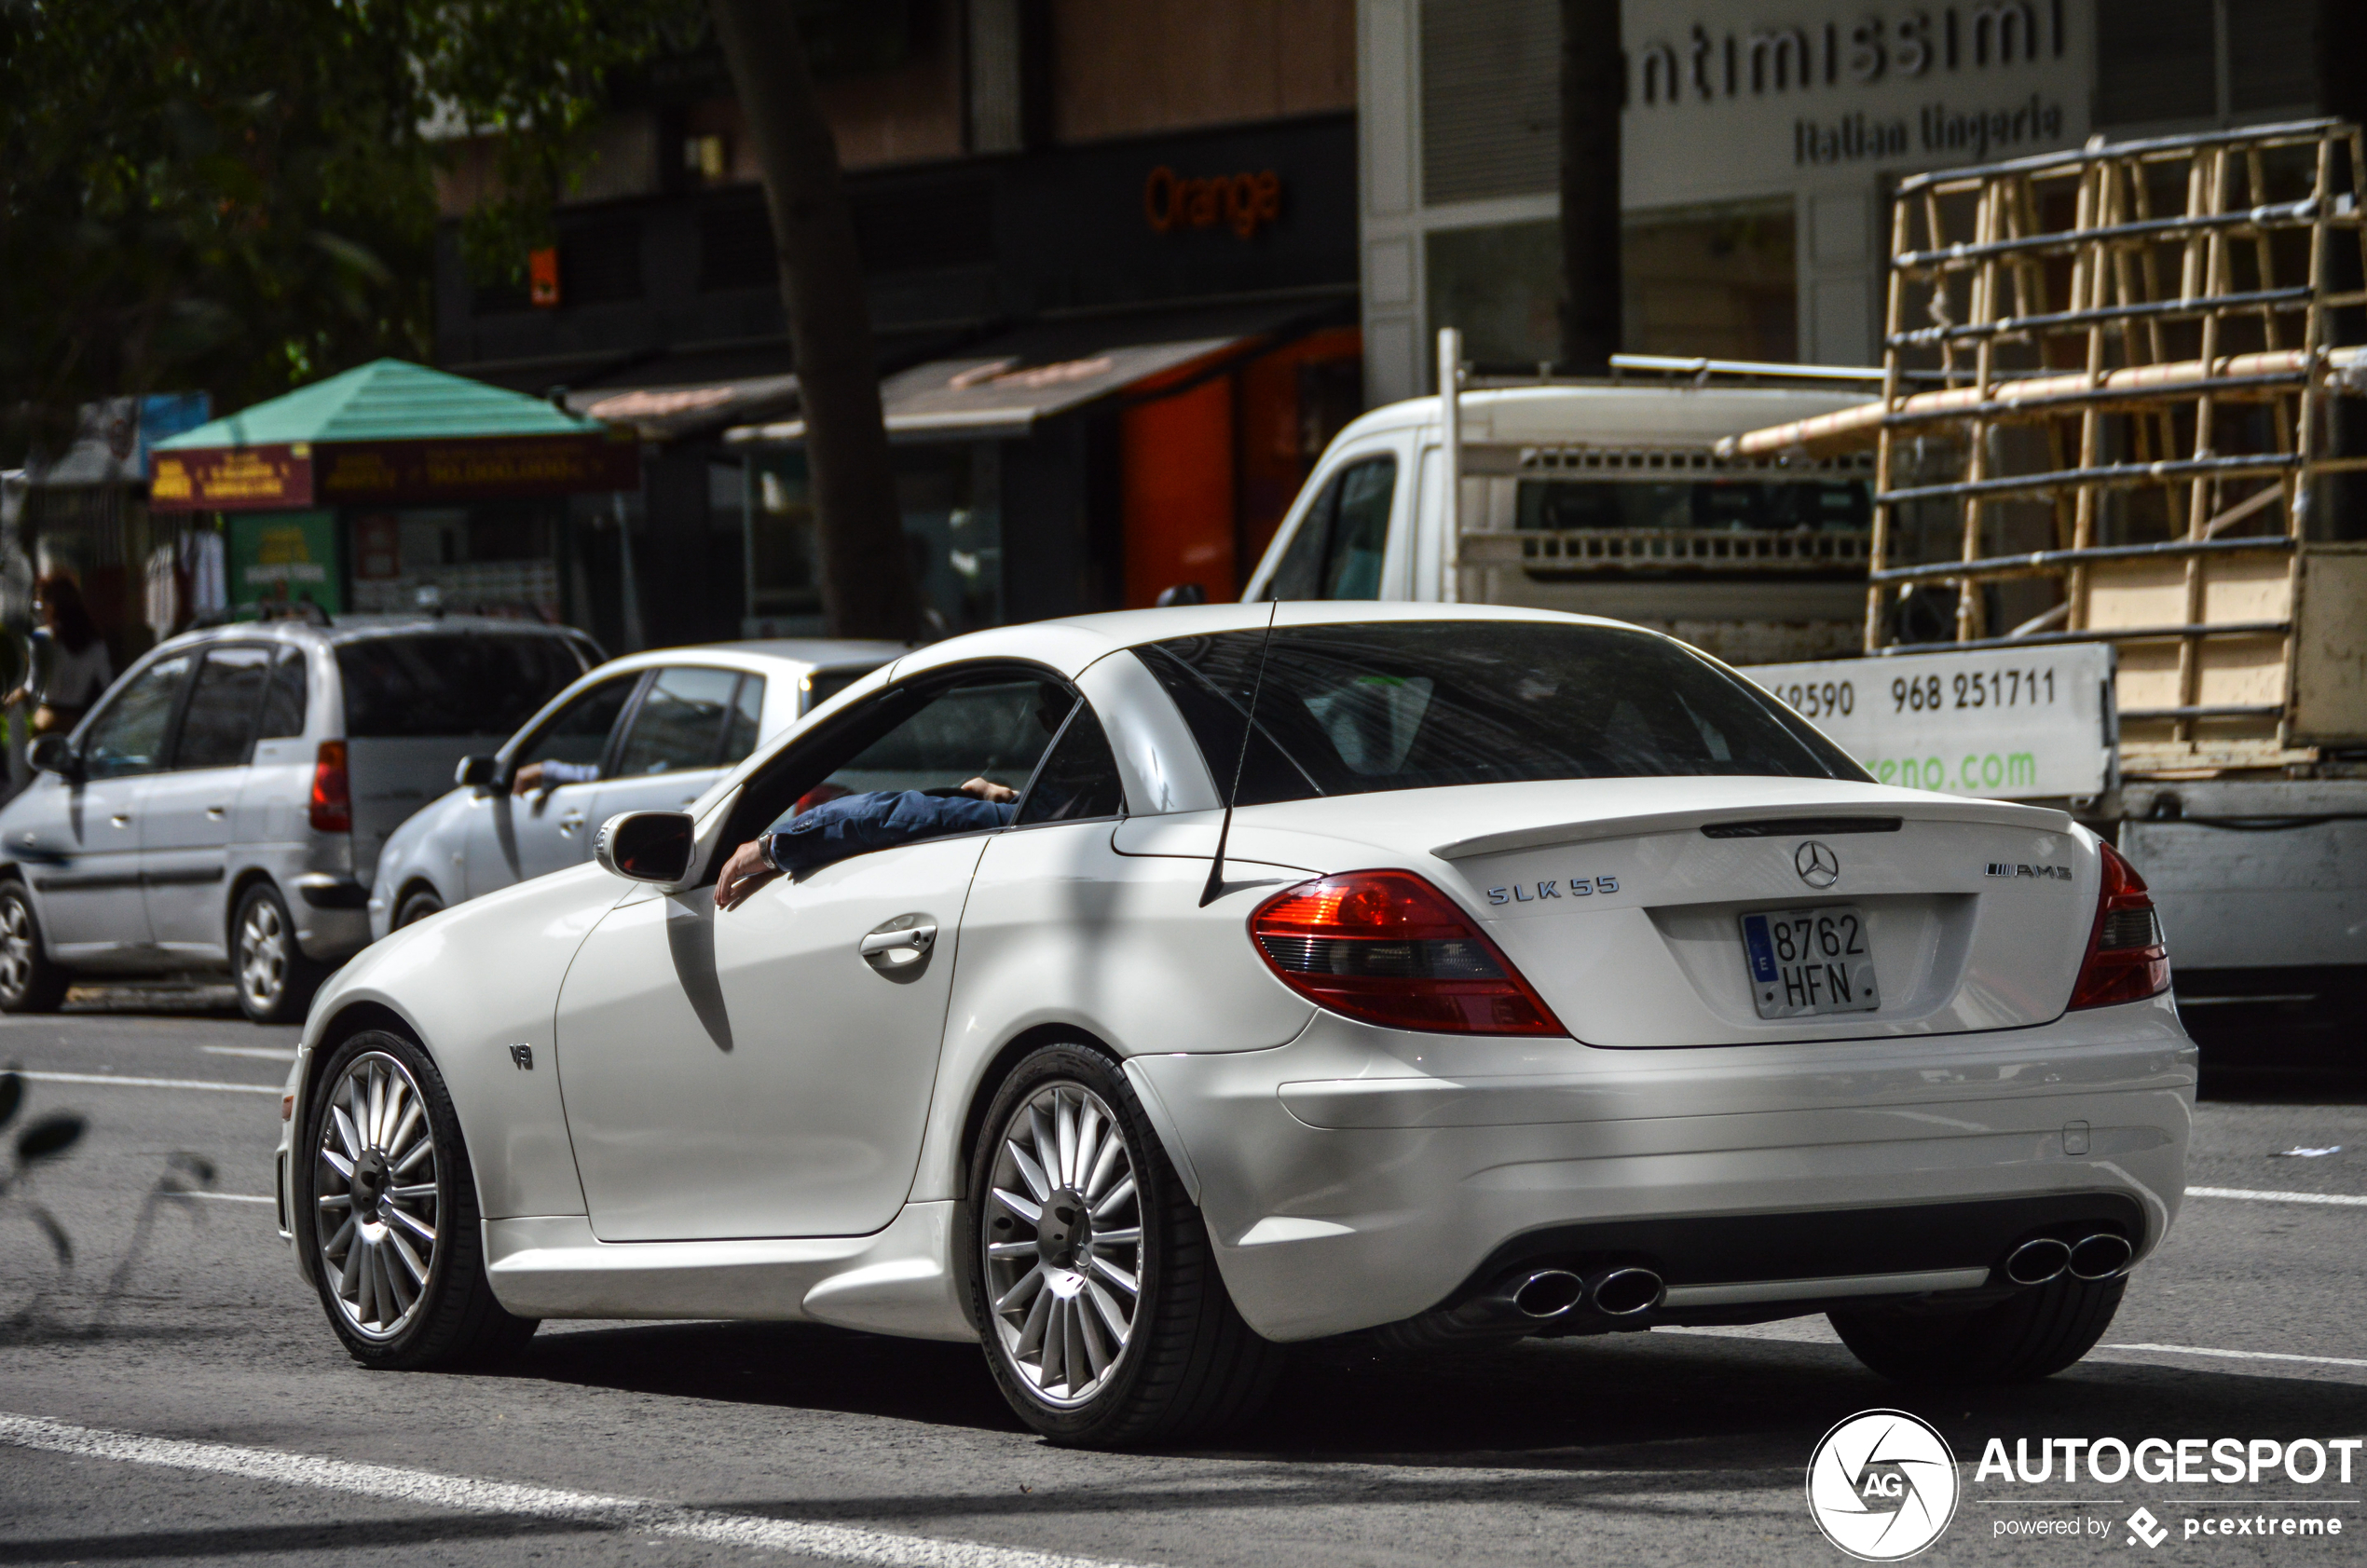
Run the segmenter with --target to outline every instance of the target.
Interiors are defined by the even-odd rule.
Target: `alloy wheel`
[[[34,971],[34,941],[30,911],[20,896],[0,898],[0,993],[11,998],[22,996],[31,985]]]
[[[1065,1080],[1046,1085],[1014,1111],[1002,1130],[992,1170],[987,1221],[981,1230],[985,1282],[999,1347],[1036,1398],[1060,1408],[1083,1404],[1107,1384],[1125,1359],[1142,1307],[1142,1230],[1134,1156],[1121,1125],[1105,1101],[1083,1085]]]
[[[288,982],[288,936],[280,908],[272,899],[266,897],[253,899],[248,906],[240,926],[238,952],[239,982],[250,1007],[259,1012],[268,1012],[277,1004]]]
[[[350,1328],[373,1341],[391,1338],[408,1326],[425,1295],[434,1267],[443,1204],[442,1174],[425,1098],[407,1069],[391,1056],[372,1051],[352,1058],[330,1087],[316,1155],[313,1187],[320,1262],[338,1308]]]

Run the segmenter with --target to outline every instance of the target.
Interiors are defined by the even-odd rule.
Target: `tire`
[[[2099,1342],[2113,1319],[2127,1287],[2126,1275],[2100,1281],[2080,1280],[2067,1274],[1992,1305],[1967,1312],[1937,1313],[1895,1306],[1831,1313],[1828,1318],[1839,1337],[1863,1364],[1878,1374],[1901,1383],[1934,1385],[1980,1385],[2028,1382],[2050,1376],[2074,1364]]]
[[[53,1012],[62,1003],[71,977],[48,958],[37,916],[27,888],[20,881],[0,882],[0,1013],[20,1014]]]
[[[1281,1352],[1241,1319],[1218,1274],[1202,1217],[1189,1200],[1124,1075],[1106,1057],[1079,1045],[1054,1043],[1022,1058],[993,1096],[972,1159],[963,1241],[967,1304],[996,1383],[1022,1421],[1056,1444],[1110,1448],[1176,1442],[1243,1421],[1262,1405],[1280,1368]],[[1073,1154],[1064,1162],[1058,1152],[1065,1135]],[[1051,1150],[1049,1165],[1033,1153],[1041,1146]],[[991,1257],[989,1247],[1023,1249]]]
[[[390,929],[402,929],[444,910],[445,905],[433,890],[422,889],[406,896],[400,904]]]
[[[331,1326],[355,1360],[376,1370],[420,1370],[490,1360],[521,1345],[535,1331],[537,1320],[513,1316],[499,1305],[486,1276],[472,1171],[447,1090],[433,1062],[415,1042],[388,1031],[367,1030],[349,1038],[328,1057],[308,1109],[294,1188],[296,1241],[316,1275],[316,1288]]]
[[[242,1012],[257,1024],[302,1023],[312,996],[329,973],[329,968],[307,958],[301,950],[283,898],[269,883],[258,882],[245,890],[236,907],[230,928],[232,973]]]

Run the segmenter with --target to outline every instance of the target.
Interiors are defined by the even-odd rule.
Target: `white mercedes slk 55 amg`
[[[498,1353],[546,1317],[811,1319],[888,1334],[977,1342],[1019,1414],[1060,1441],[1170,1441],[1252,1408],[1287,1343],[1355,1334],[1401,1352],[1485,1340],[1827,1315],[1862,1361],[1898,1379],[2000,1381],[2048,1375],[2087,1353],[2179,1207],[2196,1073],[2152,904],[2127,863],[2060,811],[1880,787],[1817,731],[1732,671],[1658,634],[1548,611],[1290,603],[1170,608],[1005,628],[919,648],[874,673],[731,770],[686,812],[636,811],[603,825],[596,864],[557,872],[428,918],[363,952],[317,998],[294,1071],[279,1173],[285,1233],[343,1343],[364,1363],[414,1368]]]

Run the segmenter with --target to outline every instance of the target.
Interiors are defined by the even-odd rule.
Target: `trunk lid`
[[[2051,1020],[2066,1007],[2096,913],[2100,871],[2092,844],[2061,811],[1838,781],[1685,776],[1485,785],[1297,802],[1257,809],[1255,827],[1236,837],[1243,853],[1345,870],[1377,865],[1383,845],[1461,900],[1579,1041],[1598,1046],[1641,1048],[1880,1037],[2018,1028]],[[1770,987],[1778,1014],[1802,1004],[1817,1010],[1763,1016]],[[1789,917],[1746,934],[1745,917]]]

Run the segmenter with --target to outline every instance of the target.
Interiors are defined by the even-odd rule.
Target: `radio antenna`
[[[1222,894],[1225,853],[1234,811],[1245,768],[1247,752],[1255,728],[1255,717],[1279,603],[1279,599],[1270,602],[1268,625],[1263,638],[1247,714],[1243,739],[1237,757],[1236,770],[1227,795],[1219,838],[1207,880],[1198,901],[1198,907],[1205,907]]]

